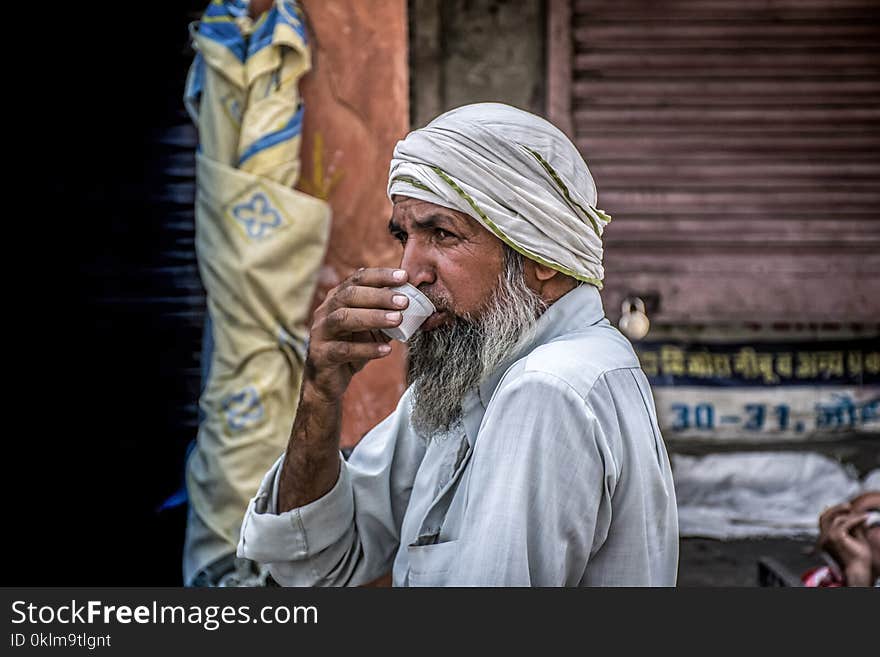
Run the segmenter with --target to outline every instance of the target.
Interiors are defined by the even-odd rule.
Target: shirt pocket
[[[409,574],[409,585],[427,587],[448,585],[452,570],[456,564],[459,552],[459,540],[455,540],[427,545],[411,545],[407,546],[410,567]]]

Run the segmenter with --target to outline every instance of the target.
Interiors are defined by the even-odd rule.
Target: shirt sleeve
[[[592,552],[601,546],[610,524],[612,496],[618,474],[612,451],[588,403],[563,380],[550,373],[529,371],[499,389],[488,408],[476,442],[458,554],[450,583],[471,586],[575,586],[581,581]]]
[[[361,440],[348,461],[342,461],[339,476],[333,488],[322,497],[304,506],[281,513],[277,512],[278,488],[283,455],[265,476],[256,495],[249,503],[242,526],[237,555],[269,565],[269,572],[278,583],[287,586],[356,586],[369,582],[389,572],[400,540],[400,529],[415,475],[424,453],[424,444],[409,430],[408,397],[405,393],[394,413],[373,429]]]

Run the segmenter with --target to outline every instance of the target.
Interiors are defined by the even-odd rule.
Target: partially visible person
[[[833,506],[824,511],[819,519],[819,535],[817,546],[827,561],[827,565],[812,569],[803,575],[802,580],[807,587],[853,587],[880,586],[880,491],[869,491],[859,495],[847,502]]]

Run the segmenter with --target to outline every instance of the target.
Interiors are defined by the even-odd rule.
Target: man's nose
[[[422,247],[416,243],[416,240],[410,239],[405,246],[403,255],[401,260],[400,267],[406,271],[408,275],[408,282],[417,288],[424,284],[431,285],[435,280],[436,276],[434,263]]]

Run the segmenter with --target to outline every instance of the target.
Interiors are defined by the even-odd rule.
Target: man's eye
[[[406,244],[407,238],[407,234],[402,232],[397,232],[392,234],[393,238],[400,242],[402,244]]]
[[[437,228],[435,231],[435,235],[440,239],[444,239],[457,237],[455,235],[443,229]]]

